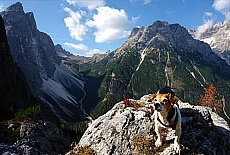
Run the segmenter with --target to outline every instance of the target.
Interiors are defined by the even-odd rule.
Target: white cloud
[[[98,7],[102,6],[106,5],[105,4],[104,0],[65,0],[71,5],[82,7],[86,7],[90,10],[92,10]]]
[[[142,0],[144,1],[143,4],[146,4],[144,5],[151,3],[151,0]]]
[[[207,29],[211,28],[213,24],[213,20],[209,20],[205,22],[204,23],[204,24],[198,27],[197,30],[196,34],[196,38],[200,38],[201,34],[207,30]]]
[[[230,0],[215,0],[212,6],[213,6],[216,11],[220,11],[223,15],[224,14],[227,20],[230,21]]]
[[[3,11],[4,9],[4,5],[0,3],[0,11]]]
[[[211,12],[204,12],[204,17],[203,18],[209,17],[213,17],[213,13]]]
[[[96,32],[94,32],[95,38],[95,42],[100,43],[107,42],[111,42],[127,37],[130,33],[131,21],[128,20],[128,17],[126,13],[123,9],[120,10],[108,7],[109,6],[104,6],[106,7],[102,7],[96,8],[97,12],[98,13],[93,15],[93,20],[88,20],[86,23],[87,26],[96,28]]]
[[[203,19],[203,24],[204,25],[198,26],[195,36],[195,38],[200,39],[200,38],[202,34],[203,33],[207,30],[213,26],[214,20],[215,20],[212,12],[204,12]]]
[[[131,2],[134,6],[137,1],[138,0],[130,0],[130,4]]]
[[[141,17],[141,15],[134,17],[132,17],[132,22],[134,22],[134,23],[140,19]]]
[[[86,12],[79,10],[81,11],[77,11],[75,12],[70,9],[71,8],[65,7],[64,10],[65,11],[69,14],[69,17],[64,18],[64,21],[70,33],[70,36],[75,39],[81,41],[85,39],[86,37],[86,33],[88,30],[88,29],[85,25],[81,24],[82,15],[83,17],[86,13]]]
[[[77,52],[78,53],[84,53],[84,55],[88,56],[92,56],[92,55],[97,53],[101,53],[103,52],[98,49],[90,49],[86,46],[82,44],[76,44],[65,42],[64,45],[68,46],[66,47],[74,48]]]
[[[146,5],[151,3],[151,0],[142,0],[142,4]],[[135,5],[137,2],[137,0],[129,0],[131,4]]]

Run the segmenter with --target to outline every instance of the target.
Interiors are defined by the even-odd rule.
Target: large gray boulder
[[[78,145],[74,150],[77,151],[79,147],[83,147],[88,146],[98,154],[102,155],[115,154],[113,155],[130,154],[168,154],[173,153],[170,143],[174,135],[174,131],[169,129],[165,134],[165,138],[163,147],[158,149],[154,147],[155,136],[151,129],[153,124],[148,113],[145,111],[149,110],[143,107],[139,108],[130,107],[126,107],[123,102],[119,102],[110,110],[108,112],[92,122],[82,137]],[[182,116],[182,133],[180,141],[181,145],[181,153],[210,154],[230,154],[229,148],[230,146],[230,132],[229,127],[225,120],[215,113],[209,108],[201,106],[193,106],[188,103],[179,102],[179,104]],[[139,100],[130,100],[135,103],[144,103],[146,96]]]

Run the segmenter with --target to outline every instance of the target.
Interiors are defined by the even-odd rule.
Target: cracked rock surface
[[[125,107],[125,104],[123,102],[119,102],[108,112],[92,122],[82,137],[77,147],[82,146],[88,146],[94,150],[97,154],[104,155],[112,154],[116,155],[125,154],[141,154],[139,148],[139,153],[133,146],[133,142],[135,137],[144,137],[144,144],[150,138],[149,142],[153,143],[146,147],[154,147],[154,136],[156,135],[151,134],[151,129],[153,125],[149,115],[145,112],[143,107],[141,108]],[[210,154],[230,154],[229,148],[230,146],[230,131],[228,125],[225,120],[215,113],[212,112],[210,108],[205,107],[201,106],[193,106],[188,103],[184,103],[180,101],[179,104],[182,116],[182,132],[180,140],[181,148],[181,153]],[[174,131],[169,129],[166,134],[164,145],[163,149],[158,150],[157,154],[174,154],[171,148],[173,143],[170,144],[166,141],[173,141],[174,135]],[[145,100],[144,96],[141,100]],[[139,101],[135,101],[138,103]],[[151,150],[152,148],[148,149]]]

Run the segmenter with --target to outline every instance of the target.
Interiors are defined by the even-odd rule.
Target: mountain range
[[[229,26],[227,22],[218,23],[211,28],[199,35],[193,30],[188,30],[178,24],[170,24],[164,21],[157,21],[146,27],[137,27],[133,29],[129,37],[120,47],[113,51],[109,51],[104,54],[96,54],[92,57],[76,56],[65,50],[59,44],[55,46],[49,35],[37,29],[36,22],[32,12],[25,13],[21,3],[17,2],[0,13],[0,104],[0,120],[10,119],[17,111],[34,105],[41,104],[45,119],[62,121],[63,125],[70,125],[71,128],[76,127],[74,123],[85,120],[89,115],[95,119],[90,119],[89,126],[76,147],[69,154],[78,152],[87,150],[101,154],[146,154],[153,151],[160,154],[172,154],[168,143],[164,144],[159,150],[154,145],[154,136],[151,119],[146,107],[140,105],[146,102],[148,94],[156,93],[158,89],[166,85],[171,87],[180,99],[178,103],[182,114],[181,152],[187,154],[229,154],[229,133],[230,95],[229,34]],[[0,134],[1,144],[0,149],[1,153],[45,153],[52,154],[63,153],[69,150],[70,141],[65,136],[54,124],[48,121],[35,121],[30,119],[19,124],[6,122],[1,123],[1,130],[7,131]],[[211,83],[217,88],[218,96],[223,105],[223,111],[220,115],[224,117],[228,122],[216,114],[213,109],[197,105],[200,98]],[[6,139],[11,138],[7,135],[16,135],[9,146],[2,143]],[[173,131],[169,130],[169,132],[164,134],[165,141],[172,139]],[[129,99],[133,106],[124,104],[123,99]],[[83,130],[81,122],[77,129]],[[135,105],[139,105],[138,109]]]
[[[201,95],[204,94],[204,88],[207,88],[210,84],[214,84],[224,102],[226,113],[230,114],[230,105],[225,103],[230,103],[230,76],[230,66],[217,54],[212,49],[209,44],[194,38],[192,31],[187,30],[179,24],[170,24],[164,21],[157,21],[146,27],[137,27],[133,29],[128,39],[120,47],[113,51],[109,51],[104,54],[96,54],[91,58],[80,56],[75,56],[65,50],[59,45],[54,45],[52,40],[46,33],[40,32],[37,28],[35,19],[32,12],[25,13],[21,3],[17,2],[9,7],[4,11],[0,13],[5,23],[5,27],[11,53],[14,60],[23,72],[31,90],[33,95],[43,103],[48,112],[52,110],[52,115],[65,122],[74,122],[82,120],[89,114],[95,118],[105,113],[114,106],[115,103],[125,98],[132,98],[136,99],[146,94],[154,93],[160,88],[167,85],[172,87],[181,100],[187,101],[196,105]]]
[[[134,28],[129,37],[120,48],[113,51],[100,61],[95,63],[86,63],[79,66],[81,72],[87,80],[85,87],[86,95],[85,99],[83,100],[86,110],[91,111],[92,109],[92,116],[97,117],[110,109],[117,102],[125,98],[132,98],[137,99],[145,94],[154,93],[160,88],[166,85],[171,86],[179,97],[184,101],[188,101],[192,104],[197,104],[200,97],[204,92],[204,88],[207,88],[210,84],[214,84],[224,100],[229,104],[230,98],[229,94],[230,90],[229,84],[230,80],[230,66],[216,54],[212,50],[208,44],[202,41],[194,39],[185,28],[178,24],[171,24],[161,21],[155,21],[152,25],[145,27]],[[228,114],[230,111],[230,106],[226,103],[226,110]],[[91,87],[93,83],[95,87]]]

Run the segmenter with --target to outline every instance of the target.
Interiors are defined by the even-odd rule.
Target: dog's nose
[[[159,102],[155,103],[155,110],[159,110],[157,111],[161,110],[161,107]]]

